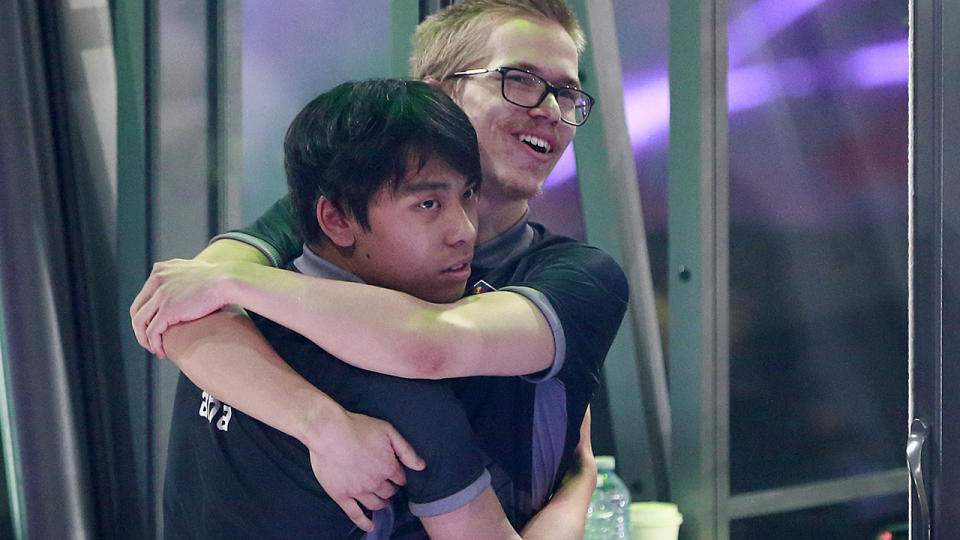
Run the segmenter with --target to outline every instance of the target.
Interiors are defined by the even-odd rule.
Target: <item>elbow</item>
[[[470,352],[476,348],[469,345],[477,340],[471,338],[470,328],[439,318],[418,326],[411,334],[413,338],[407,344],[400,353],[402,363],[410,369],[410,378],[431,379],[443,379],[471,375],[475,371],[466,368],[471,364],[473,356]]]
[[[422,379],[441,379],[454,377],[456,371],[453,367],[456,363],[456,359],[450,354],[446,347],[433,345],[427,342],[432,340],[418,340],[422,341],[409,348],[402,354],[402,363],[409,368],[408,377]]]
[[[467,352],[468,348],[461,346],[466,340],[457,329],[442,325],[431,325],[429,330],[419,332],[407,352],[405,362],[413,371],[412,377],[419,379],[448,379],[454,377],[461,377],[465,375],[464,365],[469,362]]]

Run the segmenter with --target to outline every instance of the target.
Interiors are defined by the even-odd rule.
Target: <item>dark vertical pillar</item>
[[[960,383],[960,289],[960,157],[955,149],[960,143],[960,27],[960,4],[939,0],[916,0],[911,3],[911,85],[910,106],[911,146],[909,279],[910,283],[910,424],[912,433],[908,451],[913,477],[911,484],[911,538],[951,539],[960,528],[960,507],[956,499],[960,484],[960,395],[954,390]],[[920,421],[928,428],[924,433],[919,427]]]
[[[129,471],[138,478],[136,500],[129,503],[143,510],[142,528],[132,536],[153,537],[156,529],[153,413],[155,364],[146,352],[139,347],[130,328],[128,308],[146,277],[151,259],[151,188],[153,177],[152,157],[154,125],[151,90],[152,84],[153,36],[151,30],[151,2],[119,0],[113,4],[114,42],[117,77],[118,120],[117,131],[118,174],[117,229],[118,277],[118,333],[121,337],[122,362],[126,376],[129,421],[133,436],[134,471]]]

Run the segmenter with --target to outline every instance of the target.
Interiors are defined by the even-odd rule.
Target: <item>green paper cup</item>
[[[630,505],[630,526],[631,540],[677,540],[682,517],[675,504],[663,502],[637,502]]]

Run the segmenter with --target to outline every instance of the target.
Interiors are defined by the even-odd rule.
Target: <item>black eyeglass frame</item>
[[[501,96],[508,102],[523,108],[531,109],[540,106],[547,95],[552,94],[559,104],[558,92],[562,90],[573,91],[583,95],[587,105],[583,117],[583,121],[579,123],[570,121],[560,116],[561,121],[570,125],[577,126],[583,125],[588,119],[596,100],[584,90],[571,86],[554,86],[542,77],[526,69],[510,67],[500,67],[496,68],[479,68],[454,73],[446,77],[447,79],[465,76],[469,76],[497,72],[501,74]],[[506,95],[506,72],[515,71],[525,73],[543,82],[544,90],[534,105],[524,105],[509,99]]]

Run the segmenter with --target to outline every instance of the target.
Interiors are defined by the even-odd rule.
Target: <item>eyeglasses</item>
[[[529,71],[519,68],[501,67],[493,69],[486,69],[482,68],[453,73],[448,78],[477,75],[493,72],[499,72],[501,76],[501,85],[502,95],[505,100],[515,105],[526,108],[537,108],[549,94],[553,94],[559,107],[561,120],[569,125],[579,126],[585,123],[595,101],[593,97],[580,89],[568,86],[555,87],[541,77]]]

